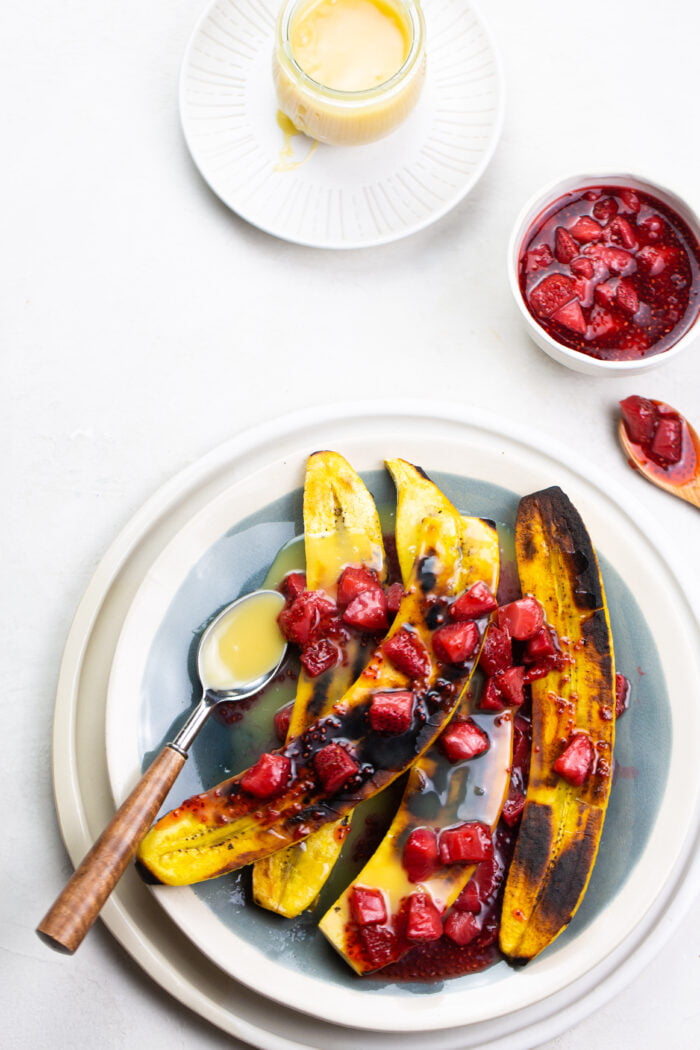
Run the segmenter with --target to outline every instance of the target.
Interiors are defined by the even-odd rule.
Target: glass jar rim
[[[373,102],[390,94],[404,83],[407,76],[418,63],[424,48],[425,29],[423,13],[420,4],[420,0],[394,0],[396,6],[404,9],[408,17],[411,33],[411,39],[408,53],[401,65],[391,77],[379,84],[369,88],[352,91],[332,88],[316,80],[303,70],[295,58],[290,41],[290,30],[292,20],[300,5],[312,2],[312,0],[286,0],[281,9],[277,19],[277,37],[278,59],[284,58],[290,72],[295,76],[300,84],[315,93],[321,93],[324,98],[334,101],[341,105],[356,106],[364,102]]]

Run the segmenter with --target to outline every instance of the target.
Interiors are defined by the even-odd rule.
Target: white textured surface
[[[474,185],[493,152],[501,126],[503,94],[496,54],[469,0],[425,0],[427,78],[416,109],[396,132],[375,144],[354,148],[313,145],[306,136],[293,136],[289,144],[293,158],[282,157],[285,139],[276,120],[276,100],[270,71],[278,0],[215,0],[196,27],[187,50],[181,78],[181,111],[185,135],[195,162],[213,190],[240,215],[268,232],[296,243],[327,248],[362,247],[386,243],[419,230],[452,207]]]
[[[504,61],[508,94],[505,128],[495,159],[471,195],[436,225],[395,245],[340,254],[300,248],[271,238],[232,215],[205,187],[191,163],[178,125],[177,90],[181,53],[204,4],[95,0],[7,1],[1,6],[3,125],[2,313],[5,534],[2,576],[6,629],[1,660],[5,690],[2,782],[5,797],[3,862],[0,871],[0,993],[7,1050],[66,1049],[85,1043],[115,1050],[144,1043],[154,1050],[240,1047],[159,990],[99,925],[72,960],[52,954],[32,935],[34,927],[70,870],[56,826],[51,797],[49,742],[54,690],[61,653],[74,609],[103,551],[144,500],[171,475],[242,427],[297,406],[391,393],[448,395],[537,427],[573,448],[584,446],[618,486],[636,495],[673,534],[676,566],[700,608],[698,514],[630,474],[615,444],[612,415],[616,401],[632,392],[662,398],[700,421],[700,345],[642,380],[593,380],[559,368],[528,342],[509,296],[503,263],[510,226],[525,198],[560,172],[604,166],[643,172],[697,200],[700,147],[696,134],[698,10],[678,1],[616,5],[590,0],[584,10],[546,0],[532,6],[509,0],[484,7]],[[685,923],[632,985],[542,1050],[685,1050],[697,1042],[700,971],[700,905],[696,904]]]

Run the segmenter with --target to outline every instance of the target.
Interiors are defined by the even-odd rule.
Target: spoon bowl
[[[224,608],[206,628],[199,643],[197,667],[203,690],[201,699],[173,740],[165,745],[102,833],[37,928],[38,935],[49,947],[71,954],[78,948],[135,853],[187,759],[190,746],[217,704],[246,699],[258,692],[275,676],[285,656],[287,645],[277,625],[277,617],[284,604],[284,596],[273,590],[261,590],[245,595]]]
[[[687,420],[672,408],[662,402],[647,401],[646,406],[652,406],[651,411],[659,412],[662,420],[674,419],[674,425],[680,429],[680,446],[678,452],[679,459],[672,463],[655,454],[648,441],[635,440],[635,434],[630,431],[623,416],[618,425],[619,440],[631,466],[652,483],[673,495],[700,508],[700,437]],[[627,403],[644,401],[638,398],[628,398],[626,402],[622,402],[623,414]]]

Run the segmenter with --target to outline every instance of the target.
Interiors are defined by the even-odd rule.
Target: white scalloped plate
[[[138,776],[144,752],[159,745],[171,722],[180,716],[192,693],[185,652],[204,616],[239,588],[252,585],[292,526],[287,493],[301,485],[305,457],[314,448],[335,447],[363,471],[381,468],[381,458],[401,455],[420,464],[478,502],[462,509],[482,514],[525,492],[558,483],[578,506],[607,565],[611,604],[625,659],[640,662],[648,675],[636,683],[641,702],[621,726],[619,756],[629,772],[635,764],[639,776],[616,787],[600,858],[586,902],[567,932],[521,972],[501,964],[486,973],[420,989],[360,982],[303,932],[285,933],[285,923],[243,903],[231,875],[194,888],[156,887],[157,900],[188,939],[234,979],[287,1008],[308,1013],[315,1023],[403,1035],[406,1047],[420,1046],[420,1032],[443,1033],[463,1032],[460,1047],[475,1046],[540,1021],[553,1024],[554,1013],[579,1004],[582,997],[604,995],[625,969],[630,973],[668,927],[692,888],[688,872],[698,845],[700,785],[696,756],[700,748],[700,716],[693,698],[698,677],[698,628],[682,591],[660,553],[641,512],[623,510],[591,468],[537,444],[533,435],[448,406],[378,403],[297,414],[262,428],[231,448],[230,484],[202,502],[150,564],[130,605],[112,663],[107,738],[110,778],[116,798],[123,798]],[[169,799],[167,806],[210,783],[212,734]],[[672,714],[663,695],[673,697]]]
[[[480,16],[468,0],[423,0],[427,37],[427,77],[417,108],[400,128],[380,142],[358,147],[316,146],[302,134],[287,138],[277,122],[277,106],[272,79],[273,25],[281,0],[215,0],[198,21],[186,50],[180,77],[180,111],[184,133],[190,152],[204,179],[225,204],[252,224],[281,239],[315,247],[334,248],[366,247],[391,242],[421,229],[443,216],[471,190],[489,163],[501,131],[503,113],[503,88],[499,61],[492,40]],[[292,149],[291,163],[284,149]]]

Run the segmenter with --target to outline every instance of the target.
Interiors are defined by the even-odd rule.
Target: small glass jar
[[[294,38],[300,22],[322,4],[324,0],[286,0],[277,19],[275,52],[273,58],[273,74],[280,108],[298,130],[319,141],[336,145],[359,145],[374,141],[387,135],[406,119],[417,102],[425,76],[425,26],[419,0],[377,0],[376,5],[370,0],[367,6],[375,6],[380,14],[389,14],[401,27],[406,39],[405,55],[398,69],[382,82],[360,90],[345,90],[319,83],[302,68],[295,53]],[[330,0],[340,6],[345,0]]]

